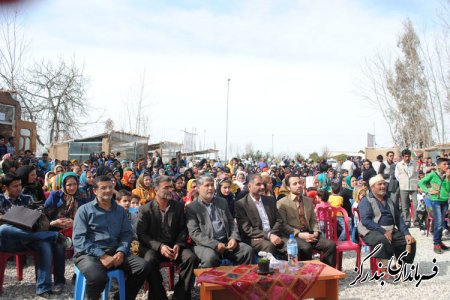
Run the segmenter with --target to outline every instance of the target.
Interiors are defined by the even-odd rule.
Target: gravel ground
[[[434,254],[432,247],[432,236],[427,237],[419,234],[418,229],[414,228],[410,231],[417,241],[417,250],[415,262],[419,264],[420,274],[430,274],[433,266],[432,260],[436,257],[436,264],[439,268],[439,274],[428,281],[424,281],[416,288],[416,282],[409,282],[393,283],[393,279],[387,280],[384,286],[375,281],[363,283],[359,283],[353,286],[348,285],[358,276],[354,271],[355,257],[354,253],[347,253],[344,255],[343,270],[346,274],[346,278],[340,282],[339,291],[339,297],[342,299],[377,299],[382,297],[388,299],[424,299],[433,295],[432,299],[450,299],[450,275],[448,268],[450,265],[450,252],[439,255]],[[24,270],[24,280],[18,283],[15,278],[15,262],[9,262],[5,273],[4,287],[4,291],[0,299],[35,299],[34,268],[30,257],[28,265]],[[60,296],[60,299],[73,299],[73,286],[71,283],[73,264],[72,260],[68,260],[66,267],[66,275],[67,281],[66,292]],[[199,299],[199,289],[195,288],[193,292],[193,299]],[[142,289],[137,299],[141,300],[146,299],[146,294]],[[361,257],[365,257],[367,254],[363,252]],[[449,240],[446,244],[450,244]]]

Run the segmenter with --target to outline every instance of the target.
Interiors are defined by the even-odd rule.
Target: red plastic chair
[[[317,215],[323,219],[320,220],[324,222],[325,230],[326,237],[336,243],[336,269],[341,270],[342,268],[342,256],[343,252],[348,251],[355,251],[357,255],[356,262],[356,266],[359,267],[361,260],[361,254],[360,256],[361,249],[360,245],[351,241],[350,234],[350,230],[348,218],[348,215],[345,209],[338,207],[328,207],[324,208],[319,208]],[[342,213],[344,220],[345,225],[346,241],[338,241],[338,224],[337,217],[338,213]]]
[[[37,252],[30,250],[24,251],[12,253],[8,252],[0,252],[0,294],[2,294],[3,290],[4,276],[7,263],[9,258],[15,257],[16,261],[16,277],[17,281],[22,281],[23,279],[24,258],[28,255],[33,257],[34,262],[35,266],[35,272],[37,272],[37,263],[38,261],[37,256]]]
[[[168,268],[168,286],[170,291],[172,291],[174,288],[174,280],[175,270],[178,274],[180,272],[179,267],[177,263],[173,262],[161,262],[159,266],[159,269],[166,268]],[[148,291],[150,286],[148,281],[146,280],[144,284],[144,291]]]
[[[377,258],[373,257],[371,257],[370,260],[370,268],[373,275],[378,269],[378,263]],[[370,247],[369,248],[371,252],[373,250],[373,246],[367,245],[359,234],[358,233],[360,247],[366,246]],[[352,211],[354,217],[357,216],[358,223],[359,225],[360,219],[360,214],[358,208],[354,207],[353,206]]]

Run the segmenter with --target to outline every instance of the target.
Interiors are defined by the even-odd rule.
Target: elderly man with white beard
[[[372,246],[382,244],[381,249],[373,256],[380,259],[385,268],[388,261],[394,254],[397,259],[406,249],[409,253],[402,259],[406,263],[412,263],[414,259],[416,247],[415,239],[411,236],[398,208],[386,194],[386,184],[382,175],[378,175],[371,178],[369,182],[370,188],[370,193],[362,199],[358,206],[361,221],[358,225],[358,230],[365,243]]]

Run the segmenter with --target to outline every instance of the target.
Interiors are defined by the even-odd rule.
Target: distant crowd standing
[[[65,250],[73,246],[75,266],[86,276],[86,298],[98,300],[108,280],[107,270],[118,267],[126,273],[126,299],[134,299],[146,279],[150,284],[148,299],[167,299],[159,269],[160,262],[171,261],[177,263],[180,270],[180,277],[175,287],[173,299],[190,299],[194,280],[193,269],[219,266],[225,259],[236,264],[253,264],[259,251],[266,251],[281,259],[287,259],[286,243],[292,233],[297,242],[299,260],[311,260],[315,251],[319,251],[323,263],[336,267],[336,243],[324,237],[323,218],[316,211],[321,207],[342,207],[348,215],[352,241],[358,242],[358,234],[369,245],[383,244],[376,256],[385,263],[392,256],[398,257],[404,250],[408,251],[405,262],[413,262],[415,253],[415,241],[409,232],[410,226],[418,226],[423,231],[427,214],[433,214],[434,250],[438,254],[449,249],[440,238],[449,233],[446,221],[450,188],[447,157],[439,157],[434,161],[421,157],[415,162],[409,150],[404,150],[397,159],[391,151],[373,161],[350,157],[333,168],[324,161],[292,161],[286,158],[278,164],[269,163],[263,158],[255,163],[234,158],[227,162],[203,159],[195,163],[178,157],[165,164],[157,151],[145,159],[130,161],[120,158],[120,153],[92,154],[89,160],[81,162],[51,160],[46,153],[39,160],[29,151],[19,158],[5,150],[0,166],[2,190],[0,197],[0,213],[5,214],[12,206],[18,205],[42,211],[51,223],[48,231],[29,232],[10,224],[0,225],[0,250],[11,252],[31,249],[37,251],[39,259],[35,292],[42,298],[54,298],[65,289]],[[339,240],[345,240],[344,217],[338,214]]]

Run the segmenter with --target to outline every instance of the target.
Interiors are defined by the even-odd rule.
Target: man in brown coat
[[[303,195],[305,180],[293,174],[284,178],[287,189],[291,193],[277,202],[277,206],[283,222],[291,228],[297,241],[298,247],[299,260],[312,260],[312,250],[317,250],[323,252],[323,262],[333,267],[335,266],[336,244],[332,241],[321,236],[315,213],[312,199]]]

